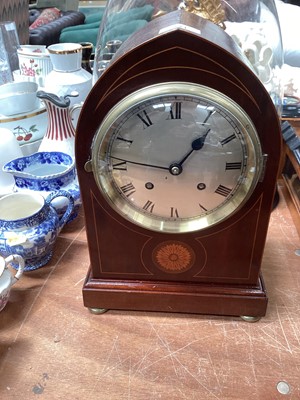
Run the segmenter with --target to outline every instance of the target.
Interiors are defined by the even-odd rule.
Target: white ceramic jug
[[[92,74],[82,68],[81,64],[82,60],[82,45],[75,43],[59,43],[48,46],[47,50],[48,50],[53,67],[53,70],[45,77],[45,91],[48,92],[53,93],[60,97],[64,97],[72,92],[77,92],[79,96],[75,99],[70,99],[70,105],[73,106],[74,104],[83,102],[92,88]],[[76,113],[73,120],[74,127],[76,126],[79,113]]]
[[[37,97],[41,99],[44,103],[48,113],[48,123],[46,133],[39,147],[39,152],[59,151],[68,154],[74,158],[75,156],[75,129],[72,120],[75,111],[82,108],[82,104],[74,104],[70,106],[72,97],[77,98],[77,91],[75,96],[71,94],[60,97],[54,94],[43,91],[37,91]]]

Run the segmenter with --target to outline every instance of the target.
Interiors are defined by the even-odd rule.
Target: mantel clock
[[[267,91],[248,65],[240,49],[224,30],[210,21],[194,14],[179,10],[153,20],[144,28],[132,36],[122,45],[111,64],[95,84],[83,107],[77,128],[76,145],[77,168],[85,216],[90,260],[90,267],[83,289],[84,305],[91,309],[112,309],[194,313],[258,317],[266,315],[267,297],[260,270],[275,188],[280,155],[281,135],[277,112]]]

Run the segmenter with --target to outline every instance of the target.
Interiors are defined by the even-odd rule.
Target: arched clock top
[[[247,60],[234,40],[222,29],[211,22],[196,15],[183,11],[175,11],[150,22],[147,26],[131,36],[120,48],[112,63],[95,84],[85,102],[84,109],[89,110],[85,113],[81,113],[77,129],[77,138],[88,155],[96,131],[110,109],[126,96],[135,91],[147,86],[161,82],[176,81],[189,82],[207,86],[218,90],[236,101],[248,114],[256,126],[263,145],[263,151],[271,155],[271,159],[275,162],[280,155],[271,149],[280,148],[279,124],[276,110],[268,93],[261,82],[248,65]],[[84,137],[84,141],[79,138]],[[272,135],[272,141],[269,140]]]

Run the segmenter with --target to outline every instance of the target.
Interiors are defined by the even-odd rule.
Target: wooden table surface
[[[9,302],[0,315],[0,400],[26,400],[30,399],[53,400],[60,399],[69,400],[124,400],[138,399],[147,400],[214,400],[254,400],[300,399],[300,256],[296,254],[300,247],[300,240],[281,192],[279,206],[273,211],[265,251],[262,268],[269,297],[267,316],[255,323],[249,323],[236,318],[197,315],[110,311],[101,315],[93,315],[83,306],[81,290],[88,269],[89,263],[83,216],[80,216],[63,230],[56,244],[54,255],[48,265],[38,270],[26,273],[12,290]]]

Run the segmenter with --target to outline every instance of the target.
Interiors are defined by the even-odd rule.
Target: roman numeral
[[[241,169],[242,163],[240,162],[226,162],[226,165],[225,170],[239,170]]]
[[[202,124],[202,125],[206,124],[208,120],[212,115],[213,113],[214,115],[215,110],[213,109],[211,110],[210,111],[209,109],[208,114]]]
[[[171,208],[171,218],[179,218],[178,210],[176,208],[172,207]]]
[[[235,134],[233,134],[224,139],[220,142],[222,146],[223,146],[228,143],[235,139],[236,138]]]
[[[172,106],[170,110],[168,119],[181,119],[181,109],[182,103],[180,102],[176,102],[174,107],[174,103]],[[174,109],[175,107],[175,112],[174,114]]]
[[[135,188],[132,183],[128,183],[130,184],[127,184],[121,187],[120,188],[124,194],[128,197],[132,195],[132,194],[136,192]]]
[[[222,185],[219,185],[217,189],[215,190],[215,194],[216,193],[222,196],[227,197],[231,192],[233,190]]]
[[[199,203],[199,207],[204,211],[206,212],[207,210],[204,206]]]
[[[150,118],[145,110],[143,111],[143,115],[139,114],[137,114],[138,118],[143,122],[143,125],[144,129],[152,125],[153,125],[153,124]]]
[[[144,210],[149,212],[152,213],[154,208],[154,206],[155,204],[149,200],[148,200],[143,207]]]
[[[113,164],[113,169],[116,170],[127,171],[127,166],[126,161],[124,161],[117,163]]]

